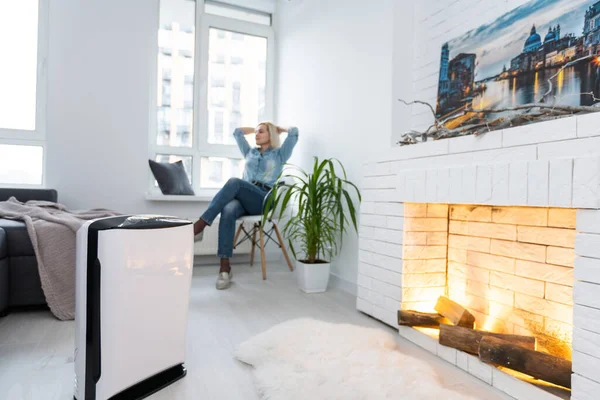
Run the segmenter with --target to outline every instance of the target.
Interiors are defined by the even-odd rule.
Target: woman
[[[263,211],[263,201],[282,171],[284,165],[289,159],[298,140],[298,130],[295,126],[287,130],[288,136],[281,146],[279,135],[286,130],[269,122],[262,122],[255,128],[237,128],[234,132],[234,136],[246,162],[243,179],[231,178],[213,199],[208,208],[194,225],[194,233],[196,240],[201,240],[204,229],[212,224],[217,215],[221,214],[219,225],[218,250],[218,256],[220,260],[220,270],[216,284],[216,288],[220,290],[230,287],[232,275],[229,260],[232,256],[234,236],[237,218],[246,215],[261,215]],[[257,148],[251,148],[244,136],[255,133]]]

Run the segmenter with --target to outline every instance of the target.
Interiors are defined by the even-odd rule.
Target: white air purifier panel
[[[192,222],[175,218],[152,216],[123,216],[90,221],[79,230],[77,237],[76,344],[75,366],[76,370],[75,399],[80,400],[136,399],[145,397],[185,375],[185,357],[188,313],[194,249]]]

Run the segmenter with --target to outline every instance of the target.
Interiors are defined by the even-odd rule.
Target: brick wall
[[[357,308],[362,311],[392,326],[397,326],[397,314],[402,295],[402,252],[404,217],[404,204],[398,203],[366,202],[361,205],[361,212],[359,234],[359,271],[357,281]]]
[[[364,163],[362,191],[365,200],[361,209],[359,283],[358,308],[397,328],[395,309],[402,296],[401,281],[404,274],[400,248],[403,244],[404,203],[471,204],[494,206],[524,206],[570,208],[578,209],[575,246],[576,259],[574,269],[573,400],[593,400],[600,391],[600,316],[600,206],[600,114],[592,114],[496,131],[477,137],[466,137],[428,142],[414,146],[392,147]],[[441,46],[444,42],[459,36],[528,2],[524,0],[425,0],[414,4],[395,7],[395,13],[407,13],[406,7],[414,7],[414,40],[409,53],[403,52],[394,55],[394,73],[403,75],[394,77],[393,102],[394,121],[393,134],[396,138],[410,128],[421,129],[432,124],[432,115],[426,107],[414,106],[410,107],[410,121],[406,121],[406,107],[396,99],[427,101],[435,105]],[[441,347],[413,329],[401,329],[403,334],[444,358],[517,398],[537,398],[533,395],[522,397],[533,389],[528,386],[519,386],[508,377],[493,369],[480,365],[476,359]],[[568,254],[555,246],[547,247],[544,263],[561,266]],[[379,253],[374,242],[382,241],[387,253]],[[396,53],[405,38],[394,38]],[[411,64],[412,74],[406,72],[405,63]],[[406,80],[413,81],[411,90],[407,90]],[[550,289],[549,296],[562,296]]]
[[[579,389],[574,399],[586,400],[596,399],[600,390],[600,210],[579,210],[577,217],[577,234],[575,248],[575,282],[573,294],[574,306],[573,361],[573,386]]]
[[[448,237],[448,205],[440,204],[404,204],[404,228],[403,251],[402,308],[407,309],[427,311],[432,309],[438,297],[445,294],[446,280],[446,265]]]
[[[448,268],[448,294],[450,298],[464,305],[474,313],[479,328],[500,332],[537,336],[539,348],[562,357],[571,358],[573,307],[572,297],[576,216],[576,210],[571,209],[474,206],[455,205],[450,207],[449,221]]]

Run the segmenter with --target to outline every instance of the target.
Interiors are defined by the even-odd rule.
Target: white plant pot
[[[306,264],[300,261],[296,261],[296,271],[299,288],[306,293],[319,293],[324,292],[327,290],[330,274],[330,263]]]

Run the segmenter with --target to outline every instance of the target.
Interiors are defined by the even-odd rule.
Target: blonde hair
[[[267,121],[263,122],[260,122],[257,126],[263,125],[268,129],[270,137],[270,147],[274,149],[279,148],[281,145],[280,140],[280,136],[278,132],[277,126],[271,122]]]

